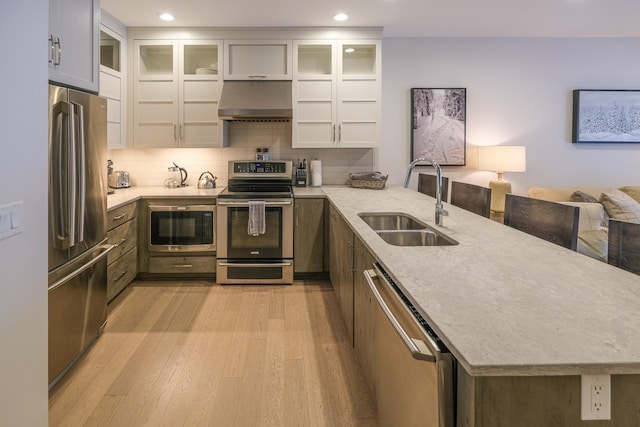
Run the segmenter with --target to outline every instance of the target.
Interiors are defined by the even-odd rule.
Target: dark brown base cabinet
[[[326,218],[325,211],[327,203],[325,198],[296,198],[294,204],[294,273],[299,277],[303,277],[313,275],[325,275],[328,270],[328,243],[326,246],[324,241],[328,242],[327,236],[328,228],[326,224]]]
[[[497,427],[501,426],[540,427],[640,427],[640,408],[638,397],[640,393],[640,375],[611,375],[611,420],[581,420],[581,376],[483,377],[471,377],[461,367],[458,371],[458,402],[457,427]]]
[[[137,275],[137,242],[138,238],[137,215],[137,202],[132,202],[108,212],[107,218],[108,236],[108,243],[114,245],[114,247],[107,256],[107,300],[110,301],[122,291]]]
[[[376,393],[374,344],[375,326],[375,301],[363,274],[364,270],[372,268],[375,259],[332,205],[329,209],[330,224],[329,231],[330,238],[329,243],[330,253],[329,258],[330,270],[330,279],[340,306],[349,339],[351,339],[360,365],[371,394],[375,401]]]
[[[353,326],[354,322],[353,317],[354,298],[353,285],[353,248],[354,234],[349,226],[346,222],[331,204],[329,209],[330,221],[330,279],[342,313],[345,324],[348,339],[353,343]]]

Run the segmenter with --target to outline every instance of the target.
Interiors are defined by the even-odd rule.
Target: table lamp
[[[526,146],[480,146],[478,149],[478,169],[497,172],[497,179],[490,181],[489,186],[492,190],[491,203],[491,211],[498,213],[503,213],[505,208],[505,195],[511,192],[511,183],[503,179],[503,172],[522,172],[526,171]]]

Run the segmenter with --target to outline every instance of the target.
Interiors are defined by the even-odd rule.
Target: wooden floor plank
[[[344,328],[338,303],[329,282],[304,280],[289,286],[221,286],[210,281],[134,282],[109,306],[109,320],[104,333],[90,350],[50,393],[49,425],[54,426],[182,425],[187,426],[334,426],[341,425],[376,426],[375,411]]]

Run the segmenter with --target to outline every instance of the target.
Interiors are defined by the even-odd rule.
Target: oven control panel
[[[248,176],[257,177],[262,176],[291,178],[292,162],[290,161],[231,161],[229,170],[230,178],[237,176]]]

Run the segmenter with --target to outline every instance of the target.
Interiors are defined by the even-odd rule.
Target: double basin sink
[[[404,213],[390,212],[374,213],[359,213],[358,216],[374,230],[386,242],[392,245],[399,246],[448,246],[457,245],[458,242],[410,215]]]

